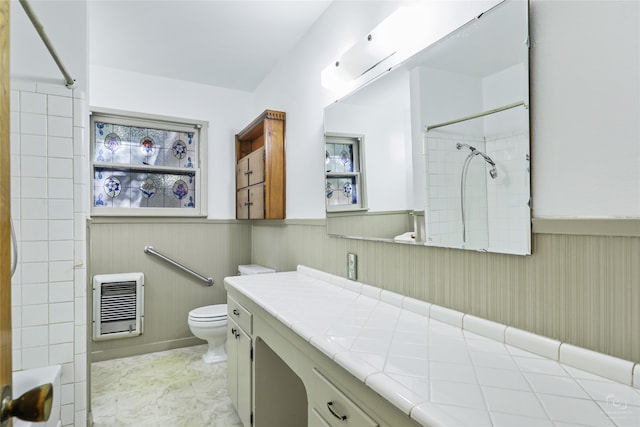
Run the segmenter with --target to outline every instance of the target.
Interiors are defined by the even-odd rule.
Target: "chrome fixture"
[[[466,217],[465,210],[466,188],[466,181],[468,168],[473,158],[479,155],[484,158],[485,162],[489,164],[491,167],[489,174],[492,179],[496,179],[498,174],[495,162],[485,153],[468,144],[458,143],[456,145],[457,150],[461,150],[465,148],[469,149],[470,153],[465,160],[462,168],[460,193],[461,201],[462,236],[463,245],[466,241]]]
[[[178,268],[202,281],[206,283],[206,286],[213,286],[214,282],[213,278],[204,276],[185,266],[163,254],[154,249],[153,246],[145,246],[143,251],[147,254],[150,254],[158,257],[168,263]]]

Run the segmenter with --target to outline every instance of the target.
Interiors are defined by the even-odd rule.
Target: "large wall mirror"
[[[327,145],[326,169],[327,173],[327,227],[329,234],[336,236],[524,255],[531,253],[529,95],[528,0],[507,0],[500,3],[325,108],[324,122]],[[332,171],[345,160],[345,152],[360,158],[346,157],[348,161],[359,165],[358,182],[347,174],[339,177]],[[356,151],[335,149],[341,137],[360,143]],[[351,197],[343,210],[333,199],[337,190]]]

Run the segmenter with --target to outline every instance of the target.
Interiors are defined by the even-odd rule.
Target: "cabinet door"
[[[236,168],[236,189],[240,189],[249,186],[249,156],[246,156],[238,161]]]
[[[252,346],[251,337],[244,332],[241,328],[238,328],[239,334],[236,335],[237,350],[238,354],[237,361],[237,412],[244,426],[251,427],[251,415],[253,410],[252,403],[252,361],[251,356]]]
[[[248,156],[248,185],[254,185],[265,181],[265,148],[261,147],[252,153]]]
[[[249,219],[263,219],[265,214],[264,199],[264,188],[265,188],[264,184],[260,184],[249,187],[249,201],[248,199],[249,207]]]
[[[236,202],[236,215],[237,219],[249,219],[249,192],[246,188],[237,191]]]
[[[227,340],[226,347],[228,360],[227,361],[227,387],[230,399],[236,411],[238,407],[238,342],[235,337],[236,333],[239,328],[231,319],[228,320],[227,335]]]

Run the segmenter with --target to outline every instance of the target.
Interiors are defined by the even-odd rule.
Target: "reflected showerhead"
[[[474,147],[467,144],[461,143],[456,143],[456,149],[461,150],[464,148],[468,148],[471,152],[467,158],[469,159],[473,157],[478,155],[482,156],[487,163],[493,167],[488,171],[492,179],[496,179],[498,174],[495,162],[487,155],[483,152],[478,150]]]
[[[476,148],[467,144],[459,143],[457,143],[456,146],[457,149],[460,150],[463,148],[468,148],[471,152],[475,152],[477,151]]]

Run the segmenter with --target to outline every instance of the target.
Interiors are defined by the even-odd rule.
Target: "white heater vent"
[[[93,281],[93,340],[100,340],[138,336],[142,334],[143,326],[144,277],[143,273],[127,273],[119,274],[95,275]]]

